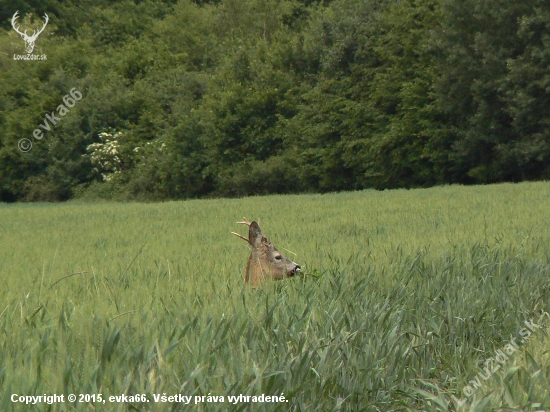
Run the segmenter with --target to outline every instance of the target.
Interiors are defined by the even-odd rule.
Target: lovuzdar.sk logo
[[[37,30],[33,30],[32,36],[27,34],[27,29],[23,31],[20,30],[20,27],[17,23],[18,16],[19,11],[16,11],[13,16],[11,23],[14,30],[21,36],[25,43],[25,48],[28,55],[14,55],[14,60],[45,60],[47,56],[43,55],[33,55],[32,53],[34,49],[36,41],[38,37],[44,30],[48,23],[49,19],[48,15],[45,13],[43,17],[45,21],[41,29]]]

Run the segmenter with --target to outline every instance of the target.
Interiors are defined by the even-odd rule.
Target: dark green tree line
[[[308,0],[130,1],[38,2],[18,0],[0,8],[0,201],[66,200],[74,197],[153,200],[277,193],[320,192],[369,188],[423,187],[451,183],[469,184],[550,178],[550,3],[540,0],[513,1],[433,0],[338,0],[314,2]],[[22,38],[11,29],[10,18],[17,9],[23,28],[37,27],[45,11],[51,19],[33,52],[48,55],[45,61],[19,61],[12,55],[24,53]],[[74,87],[84,95],[40,141],[33,137],[33,132]],[[17,147],[21,138],[32,139],[33,149],[24,154]]]

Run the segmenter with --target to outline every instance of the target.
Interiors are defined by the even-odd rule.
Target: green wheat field
[[[546,312],[550,312],[550,182],[465,187],[451,186],[417,190],[367,191],[319,195],[276,196],[155,203],[88,203],[0,205],[0,410],[111,411],[219,410],[290,411],[507,410],[550,411],[550,367]],[[249,246],[229,232],[247,233],[245,226],[234,224],[243,217],[260,221],[264,233],[286,256],[303,266],[302,275],[253,289],[243,284]],[[478,379],[486,361],[515,339],[518,347],[489,379]],[[65,394],[65,403],[27,405],[12,401],[14,396]],[[229,396],[284,396],[277,402],[229,402]],[[191,403],[154,401],[161,396],[191,395]],[[524,343],[519,342],[530,319],[539,325]],[[79,402],[68,402],[68,394],[95,395]],[[109,402],[109,396],[135,396],[127,402]]]

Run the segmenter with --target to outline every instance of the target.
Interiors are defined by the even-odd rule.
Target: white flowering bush
[[[166,146],[166,144],[159,140],[154,140],[152,141],[146,142],[144,146],[139,146],[133,149],[133,151],[136,155],[134,160],[137,164],[138,168],[143,166],[148,160],[154,160],[154,162],[159,162],[159,156],[163,154],[161,153]]]
[[[86,147],[87,154],[83,156],[89,157],[95,172],[101,175],[104,181],[111,181],[113,177],[121,172],[122,160],[120,153],[120,144],[119,140],[122,135],[122,132],[111,133],[103,132],[99,134],[99,136],[103,143],[94,143]]]
[[[92,196],[111,198],[116,195],[122,198],[138,198],[142,196],[147,197],[154,193],[158,196],[165,190],[165,182],[170,176],[170,172],[165,166],[168,154],[167,145],[161,137],[148,141],[139,140],[133,136],[131,131],[105,131],[97,135],[102,141],[87,146],[85,156],[90,162],[99,179],[84,190]]]

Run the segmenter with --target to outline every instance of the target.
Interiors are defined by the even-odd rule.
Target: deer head
[[[49,20],[49,16],[45,13],[44,17],[45,21],[43,26],[39,31],[33,30],[33,35],[28,36],[26,32],[21,32],[15,23],[18,17],[18,10],[13,15],[11,24],[14,29],[17,33],[21,35],[26,44],[26,50],[28,54],[32,54],[35,44],[35,42],[40,33],[44,30]]]
[[[297,271],[301,269],[299,265],[282,255],[277,249],[262,233],[260,227],[256,221],[250,222],[244,217],[244,221],[236,223],[249,226],[249,234],[248,239],[240,234],[231,231],[231,233],[246,241],[251,247],[251,253],[247,265],[245,281],[247,284],[251,281],[253,286],[257,286],[266,279],[280,280],[286,277],[291,277],[295,275]]]

